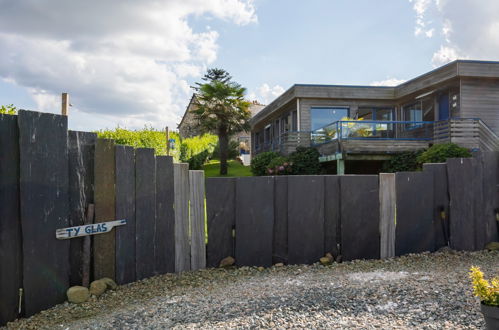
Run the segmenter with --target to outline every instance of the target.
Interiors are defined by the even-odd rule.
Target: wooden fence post
[[[189,167],[187,163],[181,163],[177,164],[174,164],[174,186],[175,196],[174,200],[175,204],[175,272],[181,272],[190,270],[190,258],[189,235],[189,216],[188,212],[189,196],[189,178],[188,169]]]
[[[202,269],[206,267],[206,255],[205,232],[205,224],[204,199],[205,195],[204,178],[204,171],[198,171],[190,170],[189,175],[190,203],[191,235],[191,270]]]
[[[396,202],[395,173],[380,173],[379,178],[380,223],[379,225],[380,233],[380,259],[395,257],[395,239],[396,217]]]

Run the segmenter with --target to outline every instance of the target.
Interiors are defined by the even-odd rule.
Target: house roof
[[[180,122],[177,126],[177,128],[181,128],[180,127],[184,121],[188,113],[188,111],[191,105],[195,102],[196,95],[194,92],[187,106],[182,118]]]
[[[493,78],[499,78],[499,61],[456,60],[396,86],[376,86],[354,85],[335,85],[313,84],[295,84],[292,86],[251,119],[252,126],[264,119],[283,106],[287,104],[294,99],[299,98],[348,99],[395,100],[423,90],[439,83],[458,77]]]

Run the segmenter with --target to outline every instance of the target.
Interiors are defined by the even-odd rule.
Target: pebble
[[[471,265],[477,265],[490,277],[499,275],[499,251],[462,252],[444,251],[432,254],[424,253],[383,260],[344,262],[333,267],[325,267],[318,264],[308,265],[272,267],[263,272],[256,267],[247,267],[223,269],[217,268],[179,274],[168,274],[117,287],[115,291],[109,291],[82,304],[62,304],[28,318],[17,320],[8,324],[9,329],[122,329],[151,328],[346,328],[405,329],[409,328],[426,329],[480,329],[485,326],[477,298],[473,297],[468,274]]]

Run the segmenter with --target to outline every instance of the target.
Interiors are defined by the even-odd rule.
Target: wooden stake
[[[82,259],[83,257],[82,264],[83,268],[82,273],[82,286],[87,287],[89,286],[90,274],[91,250],[91,237],[86,235],[83,239],[83,250]],[[92,224],[94,217],[94,204],[88,204],[86,217],[84,223],[84,225]]]
[[[61,114],[67,116],[69,115],[69,94],[67,93],[62,93],[62,99],[61,110]]]
[[[169,157],[170,153],[170,149],[169,134],[169,129],[170,128],[166,127],[166,153]]]

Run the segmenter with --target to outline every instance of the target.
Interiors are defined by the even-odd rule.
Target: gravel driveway
[[[319,265],[274,267],[263,270],[245,267],[237,269],[214,269],[185,273],[180,276],[170,274],[153,278],[121,287],[81,305],[62,304],[28,319],[10,323],[8,328],[115,329],[152,328],[254,328],[268,327],[287,328],[329,328],[402,329],[411,328],[440,329],[483,328],[484,324],[479,309],[479,302],[472,296],[467,272],[471,265],[479,265],[487,276],[499,275],[499,252],[485,252],[461,253],[450,251],[430,254],[411,255],[387,260],[359,261],[323,266]]]

